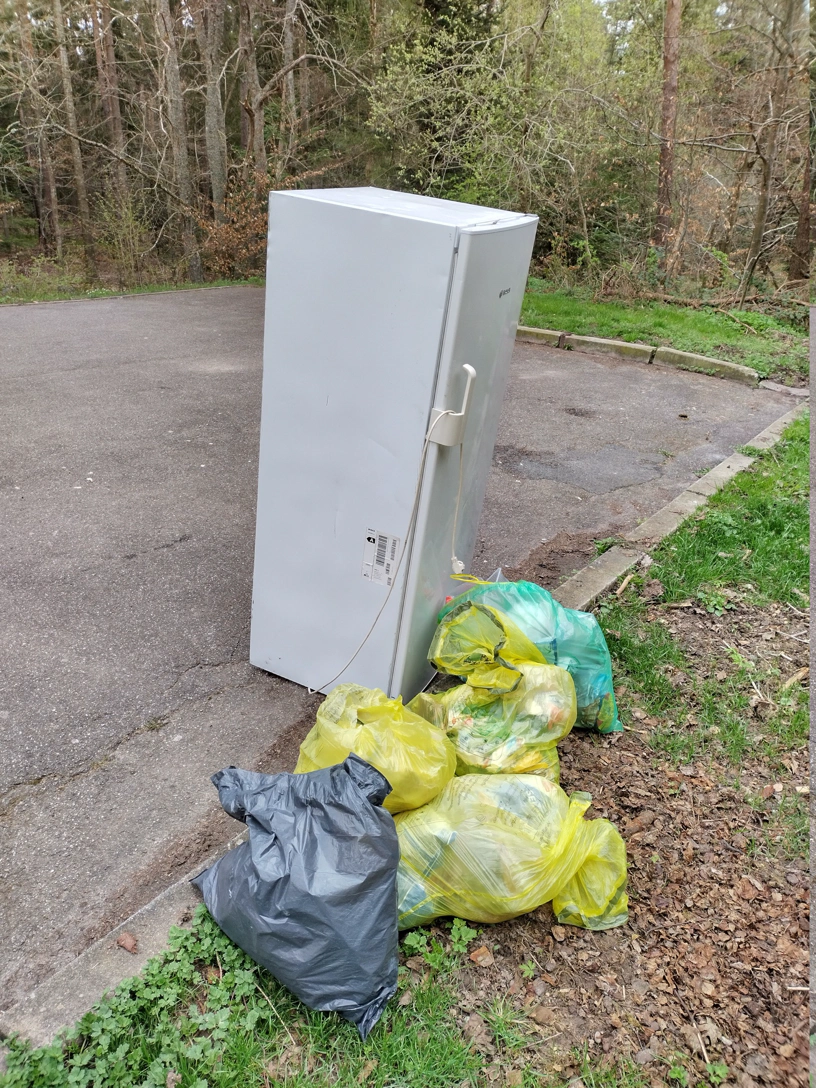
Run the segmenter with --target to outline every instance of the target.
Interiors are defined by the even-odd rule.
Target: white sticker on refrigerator
[[[362,574],[363,578],[378,584],[388,587],[392,585],[395,569],[399,559],[400,538],[371,529],[366,529]]]

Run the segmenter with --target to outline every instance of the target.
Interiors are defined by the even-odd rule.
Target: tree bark
[[[754,156],[746,154],[741,161],[731,190],[725,222],[721,236],[714,245],[719,251],[729,255],[733,244],[733,236],[739,215],[740,201],[744,184],[754,166],[756,160]]]
[[[227,156],[225,118],[220,86],[220,61],[224,34],[225,0],[201,0],[190,7],[205,74],[205,140],[209,170],[214,214],[217,223],[224,221],[227,178]]]
[[[114,48],[111,13],[108,0],[102,0],[99,9],[95,2],[91,8],[100,97],[112,148],[119,156],[123,156],[125,151],[124,135],[120,108],[117,65]],[[120,200],[125,200],[128,190],[127,176],[124,162],[120,159],[115,160],[115,182]]]
[[[239,46],[246,84],[246,94],[241,104],[249,125],[248,144],[252,152],[256,175],[266,177],[268,168],[264,134],[264,104],[258,72],[254,36],[252,28],[252,10],[249,0],[239,0]]]
[[[680,31],[682,0],[666,0],[664,21],[663,70],[662,101],[656,223],[653,238],[654,245],[661,248],[666,247],[672,226],[672,194],[678,97]]]
[[[774,171],[777,157],[779,131],[790,79],[790,69],[794,61],[789,38],[795,15],[796,0],[787,0],[787,5],[782,16],[778,37],[774,37],[769,64],[776,72],[772,88],[768,95],[768,116],[764,126],[764,139],[756,138],[757,151],[761,164],[760,190],[754,217],[753,229],[740,286],[739,306],[743,305],[755,270],[761,255],[768,215]]]
[[[806,281],[809,277],[810,270],[811,248],[810,244],[811,226],[810,206],[811,200],[811,153],[810,144],[806,133],[806,148],[803,177],[803,186],[801,191],[797,227],[792,249],[788,273],[791,281]]]
[[[192,282],[201,282],[203,278],[201,258],[196,240],[193,201],[193,193],[189,163],[186,120],[174,26],[168,0],[157,0],[156,15],[156,36],[163,49],[163,76],[175,176],[182,216],[184,253],[187,260],[189,276]]]
[[[76,138],[69,138],[71,150],[74,180],[86,259],[93,268],[94,262],[92,231],[84,167],[80,143]],[[66,42],[61,0],[53,0],[53,8],[58,48],[59,64],[67,126],[72,133],[78,132],[77,119]]]
[[[38,217],[38,230],[40,239],[45,248],[61,261],[63,253],[62,233],[59,215],[58,198],[49,142],[42,122],[36,73],[37,61],[31,30],[26,0],[17,0],[16,10],[20,31],[21,50],[20,54],[24,88],[20,103],[21,126],[25,136],[25,148],[30,169],[37,180],[32,194]]]
[[[281,87],[281,110],[278,149],[278,161],[276,173],[279,181],[282,176],[293,147],[297,122],[297,105],[295,95],[294,59],[295,51],[295,22],[298,0],[286,0],[283,27],[283,58],[286,71]]]

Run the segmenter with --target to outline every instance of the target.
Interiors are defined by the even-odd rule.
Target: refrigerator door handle
[[[470,400],[472,384],[476,377],[476,370],[469,364],[463,364],[463,369],[467,375],[466,385],[460,412],[456,413],[436,408],[432,410],[429,432],[429,441],[445,446],[456,446],[462,444]]]

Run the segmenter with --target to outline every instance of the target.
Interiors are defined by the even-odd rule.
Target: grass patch
[[[802,607],[807,600],[809,579],[809,417],[806,413],[787,428],[783,442],[760,454],[756,462],[711,498],[704,512],[688,521],[656,550],[653,575],[663,582],[666,601],[677,601],[687,596],[697,597],[710,612],[728,608],[728,598],[720,592],[727,586],[742,591],[756,602],[778,601]]]
[[[740,363],[754,368],[764,377],[771,376],[793,383],[808,373],[808,345],[806,330],[765,314],[733,310],[730,316],[705,307],[698,309],[656,302],[596,302],[588,292],[573,290],[549,290],[545,282],[531,277],[523,303],[521,317],[522,324],[585,335],[665,346]]]
[[[622,598],[608,597],[598,609],[620,680],[628,684],[645,711],[657,720],[649,741],[658,752],[681,765],[708,755],[724,758],[737,768],[749,757],[759,756],[771,774],[783,776],[790,770],[790,756],[806,745],[809,725],[808,692],[798,684],[786,684],[779,664],[755,663],[723,639],[717,648],[728,668],[710,675],[709,662],[691,658],[669,629],[670,616],[680,616],[682,611],[671,612],[665,605],[686,603],[699,615],[727,621],[730,611],[744,607],[760,610],[777,603],[801,611],[807,607],[809,579],[808,414],[791,423],[779,445],[758,454],[756,462],[713,497],[704,512],[691,518],[656,549],[648,573],[635,576]],[[775,810],[773,829],[780,831],[783,853],[801,857],[807,847],[807,809],[800,797],[786,795]],[[662,584],[661,604],[657,607],[640,593],[645,582],[657,579]],[[764,713],[759,724],[751,716],[758,703]]]
[[[153,293],[211,287],[250,285],[263,286],[263,276],[239,280],[218,279],[203,284],[183,283],[155,283],[126,288],[94,285],[88,283],[87,276],[81,261],[68,260],[61,264],[39,256],[24,270],[18,269],[12,261],[0,259],[0,303],[18,303],[101,298],[133,294]]]
[[[10,1041],[7,1072],[0,1077],[1,1088],[97,1088],[135,1086],[142,1088],[239,1088],[284,1083],[290,1088],[355,1088],[363,1082],[371,1088],[399,1085],[403,1088],[450,1088],[475,1082],[481,1060],[470,1050],[448,1012],[455,999],[438,977],[412,989],[410,1005],[393,1000],[365,1044],[361,1042],[354,1027],[337,1016],[310,1012],[223,935],[203,907],[198,908],[191,930],[171,930],[170,952],[149,962],[141,975],[120,985],[114,994],[94,1007],[68,1034],[64,1043],[35,1050],[18,1041]]]

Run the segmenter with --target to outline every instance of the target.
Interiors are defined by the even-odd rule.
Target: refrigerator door
[[[463,561],[467,572],[472,559],[515,335],[537,224],[535,216],[517,216],[513,220],[484,227],[463,228],[460,233],[434,403],[435,407],[460,411],[467,377],[462,365],[470,364],[475,370],[461,449],[461,495],[454,541],[454,521],[460,487],[460,447],[431,444],[426,462],[413,547],[409,565],[390,693],[409,699],[427,683],[433,673],[426,656],[436,625],[436,616],[446,597],[461,592],[464,586],[451,578],[453,554]]]
[[[343,194],[272,193],[270,200],[262,413],[250,659],[254,665],[313,688],[324,690],[347,679],[366,686],[386,688],[391,676],[408,555],[395,577],[395,567],[405,541],[418,483],[420,461],[437,374],[457,235],[456,223],[434,221],[434,209],[423,209],[421,198],[399,203],[399,213],[388,212],[388,195],[365,200],[365,189],[343,204]],[[347,670],[343,668],[376,621],[376,629]],[[397,579],[390,597],[388,581]]]

